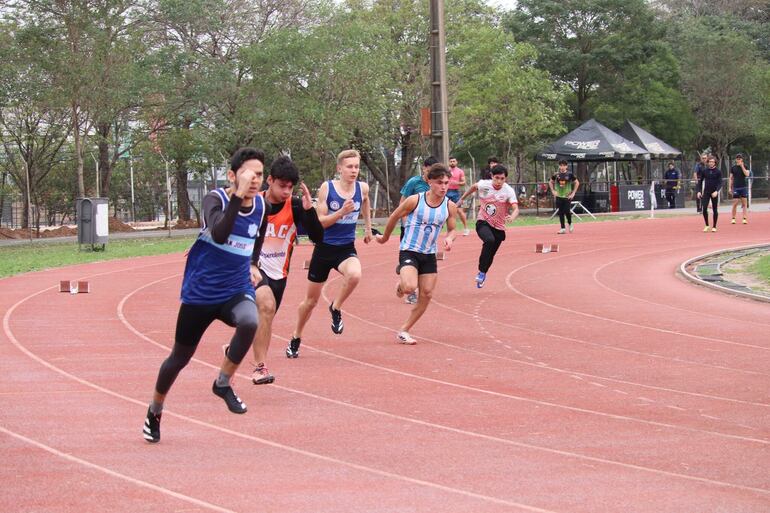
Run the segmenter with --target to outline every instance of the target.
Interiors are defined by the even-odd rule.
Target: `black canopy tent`
[[[577,162],[580,171],[576,173],[584,184],[578,194],[582,203],[592,209],[608,210],[610,199],[609,182],[617,182],[617,167],[613,165],[613,175],[612,179],[606,164],[609,162],[649,160],[649,152],[633,142],[614,132],[594,119],[591,119],[551,144],[536,154],[535,160],[544,162],[566,160],[574,171],[574,166]],[[590,179],[589,166],[580,166],[580,162],[604,163],[603,178]],[[612,200],[613,209],[617,208],[616,201]],[[596,175],[602,175],[601,171],[596,168]],[[544,169],[543,181],[547,180]]]
[[[656,180],[658,183],[657,188],[660,189],[660,185],[665,173],[665,161],[679,160],[680,179],[684,179],[683,160],[683,153],[630,121],[627,119],[620,132],[623,137],[632,141],[649,152],[651,158],[647,161],[646,170],[647,180]],[[677,195],[677,205],[683,207],[684,205],[684,196]],[[653,161],[658,161],[659,165],[653,170]]]
[[[645,160],[649,159],[649,152],[632,141],[621,136],[595,120],[591,119],[556,141],[552,143],[536,154],[536,161],[552,161],[565,160],[569,162],[594,161]]]
[[[633,142],[637,145],[645,149],[650,155],[650,159],[660,160],[667,159],[681,159],[682,155],[681,151],[671,146],[628,120],[627,119],[624,125],[620,132],[621,136]]]

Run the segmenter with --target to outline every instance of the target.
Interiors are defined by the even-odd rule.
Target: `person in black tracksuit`
[[[664,177],[665,181],[665,196],[668,203],[668,208],[676,208],[676,199],[677,191],[679,188],[679,183],[680,175],[679,171],[675,166],[673,162],[668,163],[668,169],[665,173]]]
[[[692,181],[700,184],[702,178],[703,172],[707,169],[707,165],[708,155],[705,153],[700,156],[700,161],[696,163],[694,167]],[[701,199],[697,194],[700,189],[696,189],[696,206],[696,210],[699,214],[702,210]]]
[[[702,211],[705,224],[704,232],[708,231],[717,232],[718,208],[718,196],[721,189],[723,180],[721,170],[717,168],[716,157],[710,156],[707,162],[708,166],[701,174],[698,183],[697,192],[697,196],[701,201]],[[711,202],[713,213],[713,225],[709,229],[708,208],[709,201]]]

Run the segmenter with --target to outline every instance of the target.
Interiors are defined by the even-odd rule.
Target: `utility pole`
[[[430,0],[430,41],[431,93],[431,144],[432,154],[441,162],[447,165],[449,154],[448,107],[446,77],[446,42],[445,27],[444,4],[443,0]]]

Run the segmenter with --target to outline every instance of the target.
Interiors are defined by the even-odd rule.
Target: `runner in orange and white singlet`
[[[255,288],[260,321],[253,346],[253,354],[256,368],[252,377],[253,384],[266,384],[274,382],[274,376],[270,374],[265,365],[272,329],[272,321],[281,303],[287,281],[291,258],[299,226],[303,227],[312,241],[318,243],[323,240],[324,230],[313,207],[310,192],[304,183],[300,183],[302,198],[292,196],[293,187],[299,182],[299,173],[294,163],[287,157],[279,157],[273,161],[267,181],[268,187],[263,193],[267,203],[272,206],[267,217],[267,226],[264,241],[259,258],[259,268],[262,278]]]

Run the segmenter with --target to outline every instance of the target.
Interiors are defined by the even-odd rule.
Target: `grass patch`
[[[195,235],[185,237],[133,239],[112,239],[107,246],[107,250],[94,252],[89,250],[79,251],[76,243],[70,242],[48,243],[44,242],[10,246],[0,246],[0,278],[22,273],[41,270],[75,264],[95,262],[121,258],[147,256],[181,252],[189,248],[195,239]],[[508,227],[558,224],[558,218],[545,216],[521,215]],[[627,216],[598,216],[596,220],[585,214],[582,221],[574,220],[576,225],[587,222],[612,221],[647,218],[648,214],[631,214]],[[468,228],[473,231],[476,224],[469,219]],[[356,233],[360,239],[363,235],[363,229],[361,226]],[[462,230],[462,223],[457,222],[457,231]],[[393,236],[397,236],[399,228],[397,226]],[[770,269],[765,276],[770,280]],[[382,230],[384,226],[379,224],[378,228]],[[766,266],[770,267],[770,261]]]
[[[766,255],[761,257],[750,267],[750,271],[755,274],[760,278],[766,283],[770,286],[770,255]]]
[[[5,277],[17,274],[74,264],[87,263],[122,258],[157,255],[184,251],[190,247],[195,237],[182,237],[180,238],[124,239],[115,239],[109,242],[106,251],[78,251],[78,245],[72,242],[60,243],[38,243],[15,246],[8,246],[0,247],[0,277]]]

